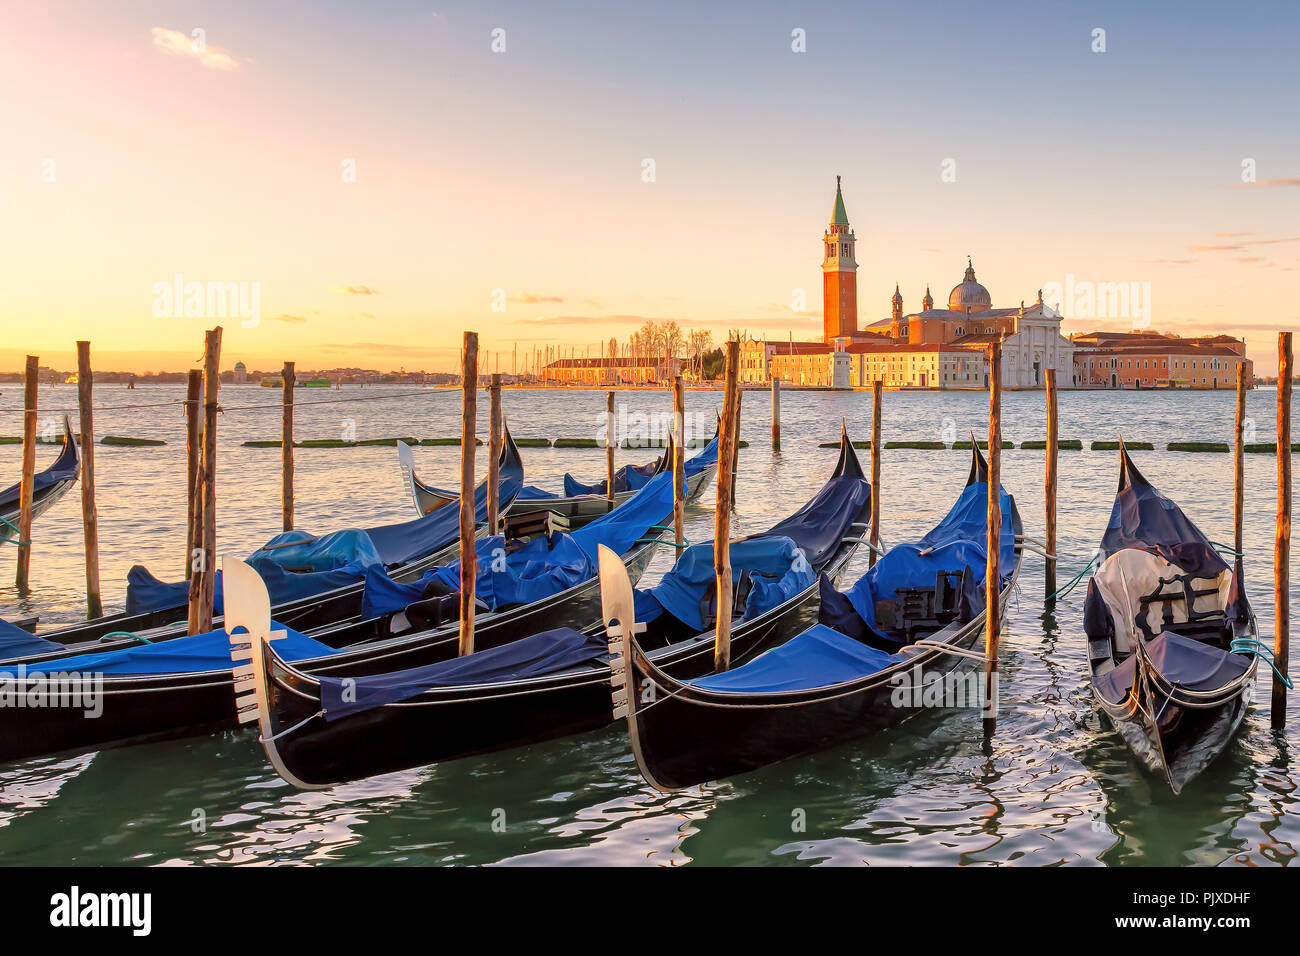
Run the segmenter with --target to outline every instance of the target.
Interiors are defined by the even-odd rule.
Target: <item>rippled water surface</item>
[[[1224,756],[1177,799],[1138,766],[1089,705],[1082,627],[1082,587],[1044,613],[1043,560],[1029,556],[1003,632],[1002,708],[996,738],[986,750],[975,711],[922,715],[890,732],[718,784],[665,797],[642,783],[619,728],[309,793],[294,792],[271,771],[252,735],[236,733],[0,767],[0,864],[388,863],[629,864],[1287,864],[1295,855],[1300,823],[1290,751],[1300,740],[1295,694],[1284,735],[1267,728],[1267,679],[1257,688],[1257,705]],[[97,433],[165,439],[165,448],[95,448],[105,604],[120,607],[127,569],[138,562],[170,580],[180,576],[184,546],[184,433],[177,387],[97,388]],[[835,452],[817,445],[835,438],[842,418],[854,437],[870,437],[870,394],[787,392],[783,396],[783,450],[772,454],[766,393],[745,394],[736,533],[759,532],[806,500],[834,466]],[[279,531],[279,452],[239,447],[245,439],[279,437],[279,414],[273,389],[226,387],[219,429],[218,544],[222,552],[245,554]],[[391,447],[296,451],[297,525],[313,532],[404,519],[412,514]],[[1061,437],[1147,440],[1231,440],[1233,397],[1230,393],[1061,393]],[[456,435],[459,425],[458,392],[393,388],[300,391],[296,433],[302,438]],[[36,522],[31,594],[21,600],[13,588],[13,545],[0,546],[0,617],[39,614],[44,629],[85,613],[79,496],[75,490]],[[882,531],[886,544],[922,535],[959,494],[970,460],[964,451],[885,451],[882,470]],[[1061,452],[1059,500],[1062,584],[1088,561],[1106,524],[1118,475],[1114,452]],[[1159,451],[1136,454],[1141,470],[1217,541],[1232,540],[1232,457]],[[986,435],[987,399],[980,393],[886,393],[885,440],[962,438],[970,428]],[[1272,455],[1249,455],[1246,464],[1247,584],[1265,640],[1272,640],[1272,566],[1276,479]],[[592,436],[605,396],[593,391],[508,391],[503,404],[516,436]],[[1029,535],[1043,535],[1043,452],[1005,451],[1003,482],[1018,501]],[[557,489],[564,471],[592,481],[603,476],[603,450],[523,450],[527,482]],[[1011,392],[1004,399],[1004,435],[1017,443],[1044,437],[1043,395]],[[458,450],[426,447],[416,451],[420,471],[435,483],[455,484]],[[1257,441],[1272,441],[1276,392],[1260,390],[1249,395],[1248,411]],[[688,511],[688,538],[711,538],[712,490]],[[666,392],[620,393],[630,413],[668,411]],[[74,386],[41,388],[42,420],[75,403]],[[20,449],[0,445],[0,486],[18,479]],[[718,392],[689,392],[688,408],[712,416]],[[20,434],[20,415],[0,411],[0,434]],[[672,559],[662,548],[645,581],[654,581]],[[0,407],[19,405],[21,388],[6,384]],[[646,451],[619,451],[619,463],[646,460]],[[56,450],[42,447],[39,468]],[[1300,606],[1294,570],[1292,606]]]

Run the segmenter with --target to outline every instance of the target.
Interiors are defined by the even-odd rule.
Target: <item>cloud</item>
[[[285,313],[269,317],[272,321],[276,321],[294,324],[301,324],[307,322],[305,316]]]
[[[1243,242],[1219,244],[1193,245],[1187,247],[1189,252],[1236,251],[1245,250],[1253,246],[1264,245],[1271,245],[1287,243],[1300,242],[1300,237],[1287,237],[1289,238],[1266,239],[1251,239]]]
[[[380,294],[378,290],[369,287],[365,285],[336,285],[331,286],[331,291],[344,295],[363,295],[367,296]]]
[[[238,68],[239,62],[224,48],[207,44],[202,35],[195,37],[163,27],[153,27],[151,31],[154,47],[166,55],[183,57],[197,61],[203,68],[221,71],[229,71]]]
[[[1249,188],[1262,187],[1266,188],[1275,187],[1300,187],[1300,176],[1277,178],[1259,180],[1255,182],[1235,184],[1233,188]]]
[[[562,303],[566,301],[565,297],[557,296],[540,295],[531,293],[523,292],[509,296],[509,301],[527,304],[552,303]]]

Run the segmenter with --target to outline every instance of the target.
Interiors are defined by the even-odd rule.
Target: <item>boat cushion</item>
[[[44,639],[9,622],[0,619],[0,659],[8,659],[22,657],[61,649],[63,645]]]
[[[230,670],[232,666],[230,639],[223,629],[192,636],[183,636],[151,644],[140,644],[121,649],[92,652],[28,665],[25,669],[27,673],[69,673],[115,675],[167,674]],[[291,662],[335,654],[336,649],[273,622],[271,626],[272,631],[285,631],[285,636],[273,641],[273,646],[283,659]],[[14,675],[12,665],[0,666],[0,674]]]
[[[588,636],[567,627],[548,631],[469,655],[396,672],[348,678],[320,677],[322,706],[327,720],[333,720],[381,706],[406,700],[434,688],[468,686],[540,676],[584,664],[600,662],[608,657],[608,647],[604,636]]]
[[[1167,682],[1185,689],[1201,692],[1208,691],[1240,678],[1250,666],[1251,658],[1245,655],[1231,653],[1185,636],[1170,632],[1164,632],[1144,644],[1147,654],[1155,668]],[[1135,653],[1104,674],[1094,677],[1093,683],[1099,693],[1108,701],[1118,704],[1126,698],[1133,684],[1137,658]]]
[[[1186,572],[1152,549],[1128,547],[1111,554],[1094,576],[1092,583],[1109,611],[1114,626],[1113,645],[1118,655],[1132,653],[1136,637],[1141,631],[1138,625],[1139,615],[1145,614],[1145,623],[1149,633],[1158,634],[1164,629],[1166,608],[1174,624],[1187,622],[1189,617],[1183,582],[1171,579]],[[1231,571],[1225,565],[1212,577],[1191,579],[1193,590],[1213,592],[1193,599],[1192,611],[1196,614],[1223,612],[1228,605],[1232,583]],[[1163,595],[1167,600],[1150,602],[1142,611],[1141,597]]]
[[[905,659],[902,654],[891,654],[863,644],[823,624],[818,624],[744,665],[722,673],[711,675],[688,682],[694,686],[712,691],[739,694],[759,694],[813,689],[842,683],[873,674]]]

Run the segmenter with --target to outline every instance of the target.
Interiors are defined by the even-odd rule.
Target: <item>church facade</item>
[[[1040,291],[1034,304],[995,308],[989,291],[978,281],[970,259],[962,281],[952,288],[945,308],[936,308],[928,285],[919,311],[905,315],[902,295],[896,284],[889,316],[860,329],[858,322],[856,239],[846,209],[838,176],[832,215],[822,240],[823,302],[823,342],[782,342],[748,339],[742,342],[743,381],[762,382],[777,376],[794,384],[840,388],[863,387],[878,379],[889,387],[946,388],[981,388],[987,386],[987,347],[1001,341],[1003,387],[1029,389],[1044,388],[1048,369],[1056,369],[1058,387],[1069,388],[1075,384],[1074,345],[1061,332],[1062,316],[1044,303]]]

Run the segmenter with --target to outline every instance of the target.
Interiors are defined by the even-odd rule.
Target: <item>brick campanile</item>
[[[857,317],[856,282],[857,263],[854,257],[855,237],[849,225],[840,187],[840,177],[837,176],[836,196],[831,220],[824,237],[823,282],[824,304],[824,341],[828,343],[839,336],[850,336],[858,330]]]

